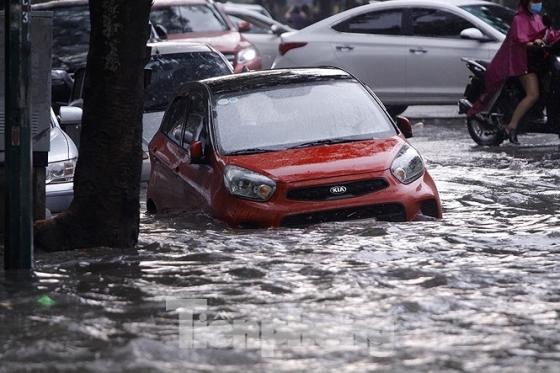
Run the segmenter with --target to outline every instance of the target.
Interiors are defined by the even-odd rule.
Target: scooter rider
[[[560,33],[547,28],[544,24],[540,14],[542,10],[542,1],[520,0],[518,10],[514,18],[510,29],[501,47],[488,67],[485,77],[486,92],[482,97],[468,112],[468,116],[473,116],[477,114],[489,105],[504,83],[508,78],[517,77],[520,81],[525,91],[526,96],[517,106],[508,125],[504,129],[510,141],[515,144],[519,144],[517,137],[517,128],[520,121],[527,112],[539,100],[539,82],[537,74],[538,62],[529,57],[528,48],[532,46],[540,46],[553,41],[560,37]]]

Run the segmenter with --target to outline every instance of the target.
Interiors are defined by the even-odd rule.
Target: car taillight
[[[298,48],[303,47],[308,44],[305,42],[292,42],[290,43],[281,43],[279,46],[279,51],[280,55],[284,55],[290,50]]]

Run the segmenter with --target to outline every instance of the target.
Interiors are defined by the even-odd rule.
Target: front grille
[[[288,216],[282,220],[281,225],[288,227],[298,227],[312,224],[316,224],[334,221],[351,220],[374,218],[384,221],[406,221],[406,212],[402,205],[395,203],[389,203],[349,208],[337,209],[325,211],[301,214]]]
[[[360,181],[345,183],[335,184],[323,186],[304,188],[289,190],[286,197],[291,200],[308,201],[319,201],[357,197],[360,196],[378,191],[388,187],[388,183],[383,179],[371,179],[373,180]]]

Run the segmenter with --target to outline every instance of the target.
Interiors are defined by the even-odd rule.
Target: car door
[[[163,138],[163,140],[150,145],[152,155],[152,179],[158,195],[158,209],[162,211],[172,208],[175,209],[179,206],[185,208],[183,197],[183,183],[177,174],[183,161],[184,163],[185,152],[182,146],[183,133],[187,117],[187,113],[188,97],[176,97],[172,103],[164,116],[159,136]]]
[[[403,18],[403,10],[398,8],[378,10],[360,14],[345,20],[333,26],[336,33],[332,42],[332,46],[341,67],[355,75],[366,84],[370,86],[385,104],[401,103],[406,94],[405,81],[406,59],[408,52],[406,37],[403,32],[402,22]]]
[[[230,19],[236,24],[242,21],[248,22],[251,26],[250,30],[242,33],[244,37],[257,48],[262,60],[262,69],[270,69],[278,53],[278,48],[280,41],[280,37],[272,32],[271,25],[248,15],[242,14],[229,14]]]
[[[208,142],[208,127],[209,119],[208,110],[209,106],[208,101],[208,95],[206,91],[203,87],[195,87],[189,93],[189,99],[187,117],[185,127],[183,134],[182,149],[185,156],[181,158],[178,168],[178,175],[183,183],[183,187],[184,199],[190,208],[197,209],[208,209],[210,205],[210,186],[212,179],[213,169],[209,161],[210,157],[209,153],[211,148]],[[203,156],[200,161],[195,163],[191,157],[191,146],[195,140],[202,142]]]
[[[443,9],[423,7],[416,7],[409,10],[408,25],[410,32],[406,74],[407,94],[414,103],[453,104],[461,97],[468,79],[469,72],[460,58],[465,57],[480,59],[489,59],[495,50],[494,42],[483,42],[475,40],[462,39],[460,35],[462,31],[468,28],[476,28],[473,24],[459,15]]]

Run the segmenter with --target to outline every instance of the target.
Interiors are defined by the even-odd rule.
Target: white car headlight
[[[425,169],[423,160],[419,153],[410,145],[404,145],[400,150],[391,165],[391,174],[403,184],[409,184],[421,177],[423,174]]]
[[[258,57],[258,53],[255,48],[251,47],[247,47],[239,51],[237,55],[237,63],[240,64],[244,64],[249,62],[257,58]]]
[[[71,159],[69,160],[49,163],[47,167],[46,174],[46,184],[49,184],[69,182],[73,181],[74,174],[76,163],[76,159]]]
[[[276,189],[276,183],[268,177],[240,167],[234,166],[226,166],[224,174],[224,182],[226,187],[231,194],[243,198],[262,202],[270,200]]]

